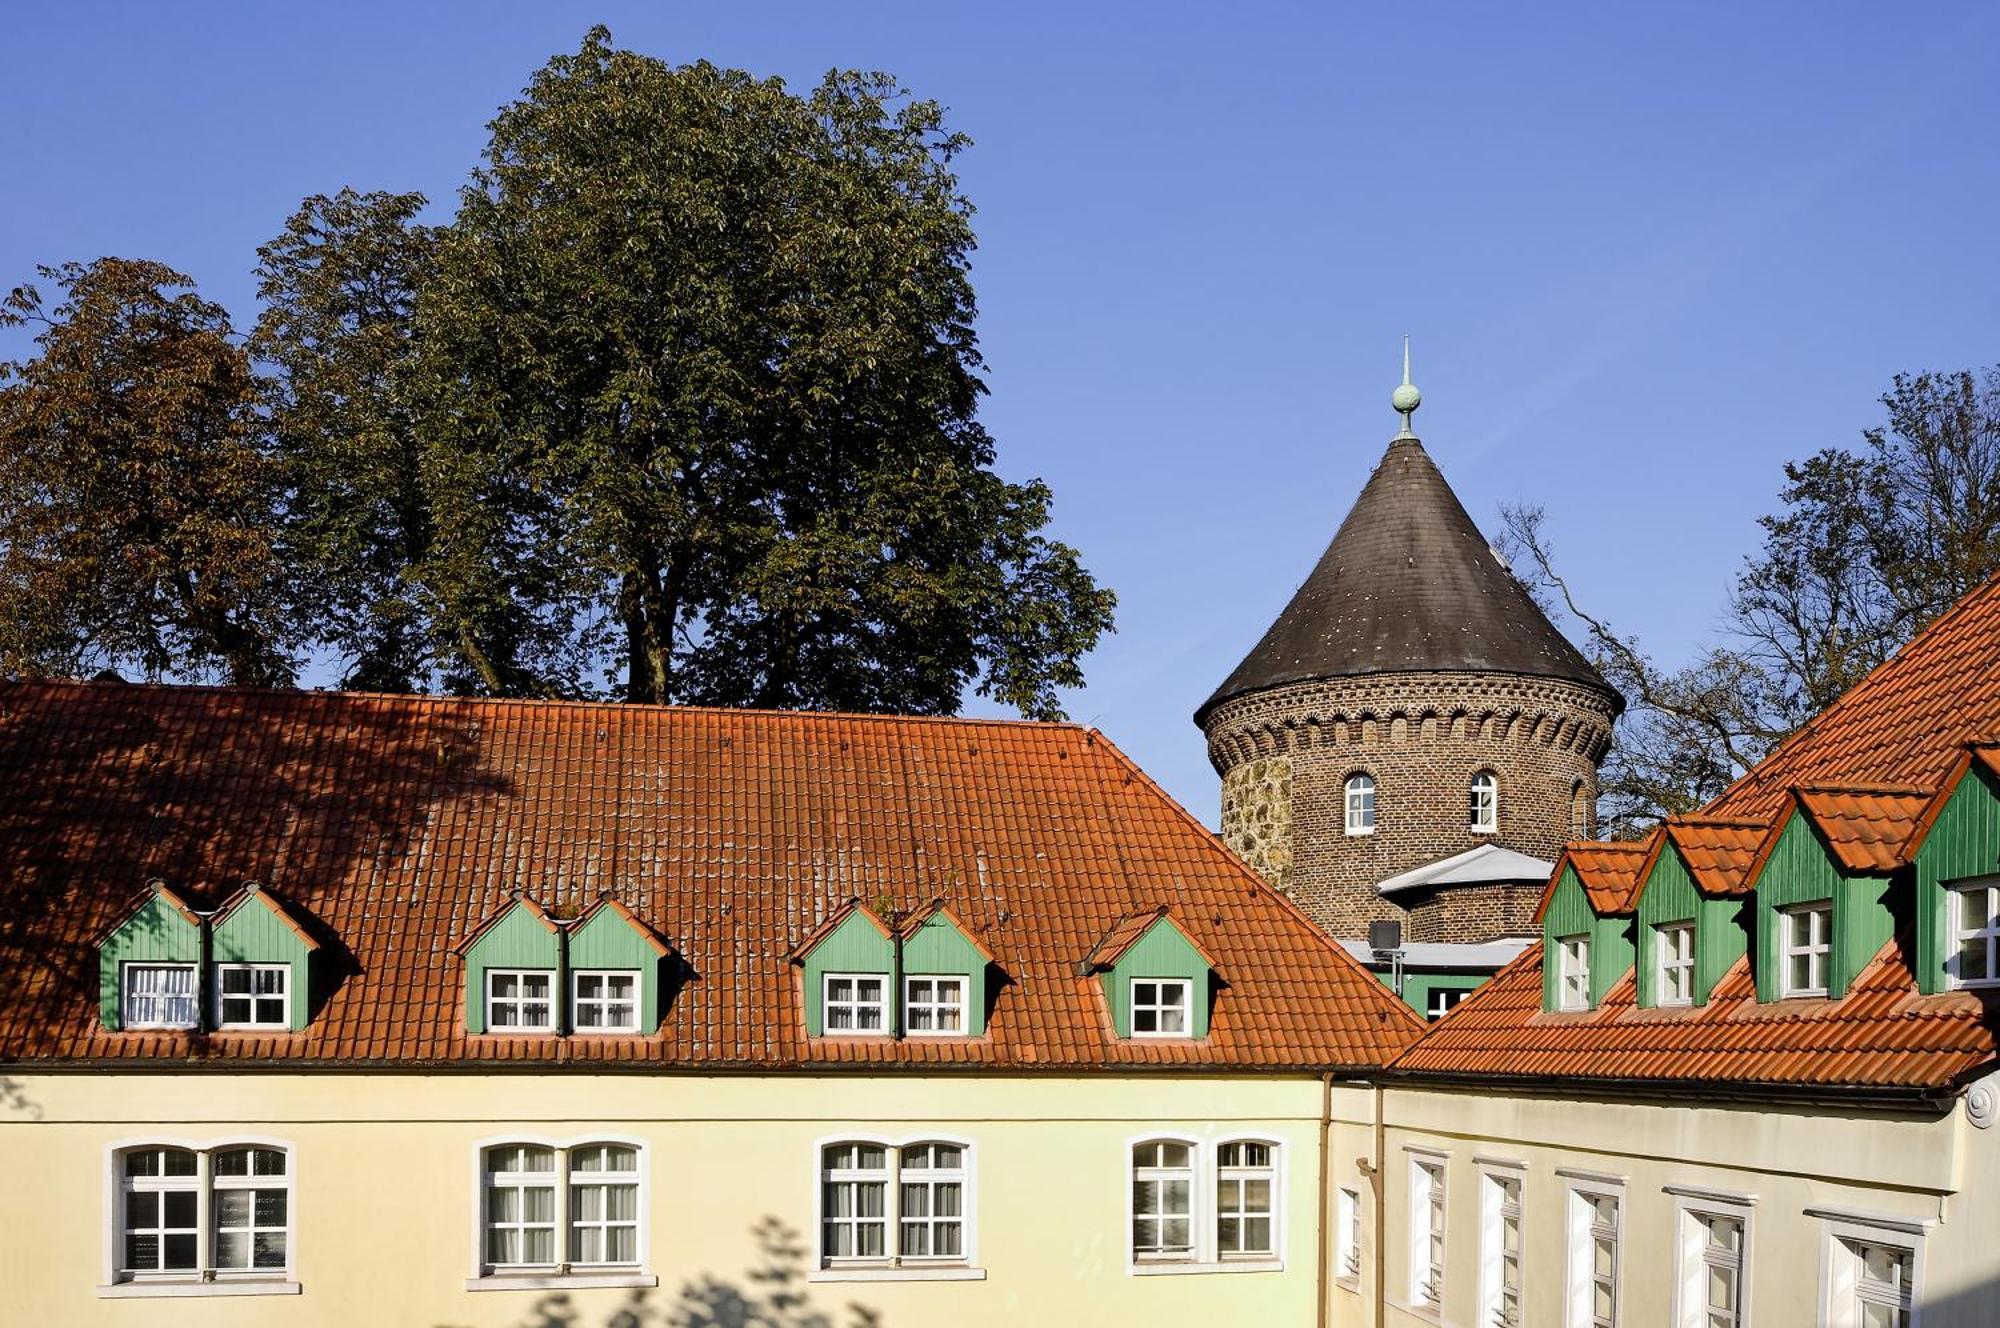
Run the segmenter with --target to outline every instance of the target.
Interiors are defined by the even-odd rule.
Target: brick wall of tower
[[[1529,936],[1537,931],[1533,920],[1545,886],[1542,882],[1523,884],[1483,884],[1454,889],[1400,893],[1391,900],[1403,913],[1405,942],[1454,942],[1481,943],[1505,937]]]
[[[1373,885],[1386,877],[1492,841],[1537,857],[1553,858],[1564,841],[1593,833],[1598,763],[1609,744],[1613,712],[1608,697],[1594,689],[1561,680],[1497,674],[1410,673],[1361,676],[1282,686],[1232,699],[1205,717],[1210,759],[1223,778],[1222,836],[1246,861],[1336,935],[1360,936],[1370,920],[1405,916],[1399,905],[1378,895]],[[1344,781],[1356,771],[1373,775],[1377,788],[1377,825],[1372,835],[1348,836],[1344,829]],[[1474,834],[1467,825],[1467,784],[1481,770],[1493,770],[1500,782],[1498,835]],[[1409,939],[1487,939],[1482,935],[1417,937],[1407,917]],[[1445,908],[1425,930],[1457,929],[1443,920]]]

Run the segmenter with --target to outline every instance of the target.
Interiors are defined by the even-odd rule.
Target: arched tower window
[[[1372,776],[1361,772],[1349,776],[1345,783],[1345,833],[1350,836],[1374,834],[1376,820],[1376,783]]]
[[[1587,839],[1592,833],[1592,811],[1591,800],[1584,781],[1578,780],[1573,784],[1569,821],[1569,837],[1573,839]]]
[[[1468,828],[1472,833],[1491,834],[1497,832],[1499,782],[1493,771],[1482,771],[1472,776],[1468,791]]]

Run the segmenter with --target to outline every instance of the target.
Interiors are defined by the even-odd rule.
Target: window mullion
[[[196,1276],[204,1283],[215,1279],[215,1257],[214,1246],[216,1238],[213,1217],[213,1185],[212,1150],[202,1149],[195,1152],[197,1193],[196,1232],[197,1257],[196,1262]]]

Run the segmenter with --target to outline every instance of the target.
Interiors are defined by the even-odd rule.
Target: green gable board
[[[1634,966],[1633,918],[1624,916],[1601,917],[1595,913],[1573,867],[1565,865],[1543,918],[1543,1009],[1553,1011],[1559,1006],[1559,939],[1583,934],[1589,936],[1590,1005],[1597,1008],[1604,994]]]
[[[1921,992],[1933,995],[1949,988],[1945,965],[1949,955],[1948,887],[1953,882],[2000,873],[2000,784],[1981,762],[1974,761],[1952,790],[1921,843],[1915,859],[1917,978]]]
[[[1638,1003],[1648,1009],[1659,1004],[1656,928],[1663,924],[1691,921],[1694,925],[1693,1005],[1703,1005],[1732,966],[1747,952],[1748,934],[1744,920],[1748,899],[1710,896],[1700,893],[1677,848],[1669,840],[1658,856],[1641,890],[1638,912],[1636,970]]]
[[[1208,1031],[1212,973],[1206,960],[1172,921],[1163,916],[1150,925],[1101,977],[1118,1038],[1131,1037],[1130,990],[1131,980],[1149,978],[1184,979],[1190,983],[1191,1005],[1191,1037],[1204,1038]]]
[[[1828,980],[1829,995],[1839,997],[1893,934],[1893,920],[1888,901],[1890,877],[1845,872],[1805,815],[1793,807],[1756,882],[1756,983],[1759,1002],[1782,1000],[1783,984],[1780,914],[1789,907],[1830,900],[1833,908]]]
[[[630,970],[637,971],[640,1002],[639,1030],[649,1035],[657,1030],[661,1018],[662,956],[654,941],[616,908],[601,905],[569,936],[569,969],[574,970]]]
[[[491,968],[556,970],[559,966],[559,942],[556,933],[525,902],[517,901],[467,948],[464,956],[465,972],[465,1013],[468,1032],[486,1033],[485,1012],[486,971]],[[559,974],[555,986],[559,989],[562,984]]]
[[[874,919],[860,908],[855,908],[805,955],[802,965],[807,1034],[816,1037],[824,1033],[823,1008],[824,976],[828,973],[876,974],[882,975],[893,1021],[900,1006],[900,993],[894,991],[894,944]]]
[[[211,960],[217,964],[283,964],[289,967],[287,1027],[294,1032],[305,1028],[310,1015],[314,976],[312,958],[314,951],[276,910],[262,890],[251,893],[211,927]]]
[[[122,966],[127,963],[199,963],[201,958],[201,929],[165,898],[155,894],[147,900],[99,946],[99,982],[100,1020],[107,1030],[121,1029],[120,1008]]]
[[[928,976],[960,976],[966,979],[966,1036],[984,1035],[988,988],[987,960],[985,954],[944,912],[934,911],[904,938],[901,969],[905,975]]]

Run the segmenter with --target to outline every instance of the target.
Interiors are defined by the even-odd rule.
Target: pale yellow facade
[[[499,1139],[624,1139],[642,1145],[642,1272],[659,1280],[649,1302],[670,1307],[684,1286],[714,1279],[754,1294],[759,1222],[775,1217],[794,1233],[811,1277],[819,1143],[838,1137],[962,1139],[971,1152],[968,1280],[813,1280],[804,1290],[836,1319],[852,1304],[878,1312],[885,1328],[988,1324],[1307,1325],[1315,1323],[1323,1084],[1315,1078],[688,1076],[525,1073],[514,1075],[67,1074],[15,1077],[0,1111],[1,1322],[40,1325],[513,1325],[526,1322],[551,1289],[475,1290],[479,1146]],[[146,1139],[209,1145],[246,1138],[280,1142],[291,1151],[294,1295],[110,1297],[113,1149]],[[1277,1259],[1254,1270],[1136,1273],[1128,1256],[1130,1143],[1157,1134],[1208,1144],[1233,1137],[1278,1144]],[[635,1295],[633,1288],[560,1289],[590,1328]]]
[[[1916,1251],[1916,1299],[1921,1328],[1993,1328],[2000,1323],[2000,1128],[1978,1128],[1961,1100],[1944,1113],[1874,1112],[1764,1103],[1637,1101],[1395,1085],[1381,1091],[1346,1085],[1334,1090],[1331,1183],[1370,1199],[1370,1183],[1359,1163],[1374,1156],[1377,1100],[1384,1119],[1383,1322],[1391,1328],[1488,1328],[1491,1222],[1482,1191],[1486,1176],[1519,1178],[1524,1325],[1573,1326],[1570,1190],[1617,1194],[1620,1204],[1616,1323],[1640,1328],[1708,1327],[1676,1293],[1683,1269],[1684,1210],[1740,1215],[1746,1226],[1744,1323],[1759,1328],[1845,1328],[1832,1243],[1845,1236],[1905,1242]],[[1442,1304],[1420,1308],[1413,1273],[1422,1254],[1424,1207],[1413,1200],[1418,1160],[1440,1168],[1444,1179],[1445,1254]],[[1374,1312],[1377,1227],[1364,1223],[1358,1282],[1335,1290],[1334,1323],[1370,1323]]]

